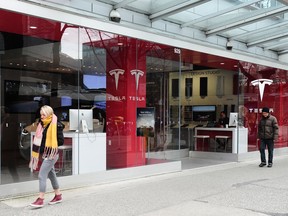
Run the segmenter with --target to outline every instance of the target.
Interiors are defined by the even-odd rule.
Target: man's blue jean
[[[268,163],[273,163],[273,156],[274,144],[274,140],[272,139],[261,139],[260,144],[260,151],[261,161],[262,163],[266,163],[266,158],[265,153],[266,145],[268,149]]]

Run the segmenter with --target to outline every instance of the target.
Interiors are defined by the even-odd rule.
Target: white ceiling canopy
[[[30,0],[30,2],[41,2],[45,4],[51,3],[79,9],[83,10],[81,3],[90,4],[90,8],[94,8],[90,12],[109,18],[109,11],[101,10],[105,7],[109,10],[117,10],[120,14],[123,22],[145,27],[157,31],[168,31],[167,25],[178,26],[178,30],[174,30],[175,35],[178,34],[185,37],[194,39],[190,32],[196,32],[203,35],[201,39],[197,38],[203,42],[211,43],[211,37],[217,37],[242,44],[245,48],[257,47],[280,55],[287,52],[288,26],[288,0],[65,0],[48,0],[44,1],[38,0]],[[135,22],[136,14],[144,17]],[[174,33],[169,30],[169,34]]]
[[[190,28],[202,31],[207,37],[215,35],[227,38],[227,40],[235,40],[244,43],[247,47],[258,46],[278,53],[279,54],[287,49],[287,46],[278,46],[277,44],[282,43],[283,39],[288,38],[288,30],[287,26],[288,16],[288,0],[200,0],[157,0],[116,0],[114,1],[101,1],[112,5],[116,8],[121,8],[146,14],[152,23],[162,20],[169,21],[173,23],[179,24],[181,28]],[[257,31],[261,31],[261,34],[257,34]]]

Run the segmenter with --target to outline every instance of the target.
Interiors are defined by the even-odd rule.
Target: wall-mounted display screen
[[[179,79],[172,79],[172,97],[179,97]]]
[[[192,89],[194,88],[192,88],[193,84],[193,78],[185,78],[185,96],[187,97],[191,97],[193,93]]]
[[[208,94],[208,77],[200,77],[200,96],[207,96]]]
[[[39,101],[42,100],[44,104],[49,105],[49,98],[51,94],[51,83],[47,81],[30,82],[26,81],[10,80],[4,80],[4,91],[5,95],[4,97],[5,105],[10,113],[35,113],[39,106]]]
[[[29,96],[34,95],[32,96],[46,95],[46,96],[51,94],[51,83],[46,81],[31,82],[25,81],[10,80],[6,80],[5,83],[5,95],[16,96]]]
[[[106,76],[102,75],[94,75],[84,74],[83,77],[83,83],[85,88],[88,89],[106,89]]]
[[[192,111],[193,121],[216,121],[216,106],[214,105],[195,105],[193,106],[192,107]]]

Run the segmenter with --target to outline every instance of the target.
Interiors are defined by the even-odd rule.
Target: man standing
[[[223,111],[221,111],[219,121],[218,119],[218,123],[219,127],[220,127],[224,128],[226,124],[229,124],[229,119],[230,118],[226,117],[226,113]]]
[[[265,149],[267,144],[268,152],[268,167],[272,167],[273,162],[273,158],[274,142],[278,137],[278,123],[276,117],[272,116],[269,112],[269,108],[265,107],[262,110],[262,117],[258,125],[258,137],[260,140],[260,150],[261,162],[259,166],[260,167],[262,167],[266,165]]]

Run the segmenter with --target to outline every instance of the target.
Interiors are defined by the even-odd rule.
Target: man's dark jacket
[[[275,117],[270,114],[266,117],[262,116],[262,117],[258,125],[258,138],[261,139],[270,139],[277,140],[279,131],[278,123],[276,117]]]

